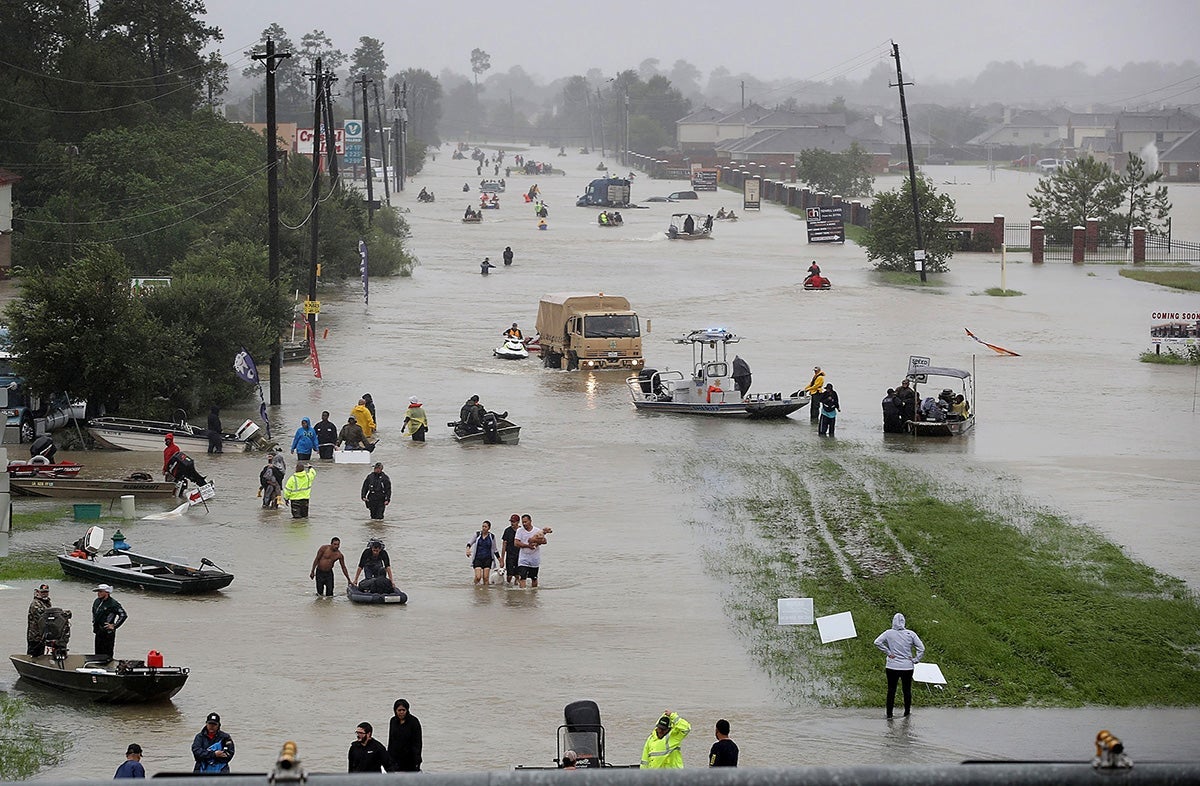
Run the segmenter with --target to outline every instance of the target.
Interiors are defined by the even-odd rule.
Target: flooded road
[[[600,229],[594,211],[573,207],[600,158],[526,151],[566,169],[568,176],[510,177],[502,208],[472,227],[459,221],[479,179],[472,161],[450,161],[447,147],[394,203],[411,207],[412,246],[422,262],[410,280],[372,280],[369,306],[354,285],[322,291],[321,381],[304,366],[284,367],[284,404],[271,414],[280,435],[327,408],[340,423],[364,391],[377,402],[383,440],[377,452],[396,489],[384,523],[371,522],[357,495],[366,466],[320,464],[310,519],[301,523],[258,508],[258,455],[197,456],[200,470],[215,477],[220,495],[209,507],[173,521],[106,521],[146,553],[209,558],[238,575],[229,589],[210,598],[169,598],[118,590],[131,618],[118,634],[118,652],[137,658],[151,648],[192,669],[192,679],[171,705],[127,708],[80,707],[23,682],[15,687],[44,723],[74,740],[62,765],[45,775],[108,777],[128,741],[142,744],[149,772],[191,770],[190,742],[209,711],[220,712],[237,745],[236,772],[265,771],[285,739],[295,739],[310,771],[342,772],[355,724],[366,719],[384,734],[394,698],[406,697],[425,728],[425,770],[448,771],[550,763],[564,704],[586,697],[600,703],[612,763],[635,762],[659,712],[669,706],[694,723],[684,754],[687,766],[703,766],[717,717],[729,718],[745,765],[954,762],[966,758],[1088,758],[1096,730],[1113,729],[1134,759],[1200,756],[1200,710],[932,710],[918,707],[909,722],[885,725],[881,711],[794,706],[760,669],[722,611],[731,586],[703,562],[714,550],[706,501],[723,490],[679,478],[686,461],[751,450],[769,464],[781,445],[818,445],[805,413],[781,423],[716,422],[633,412],[621,373],[565,373],[491,357],[503,329],[515,320],[530,334],[539,298],[549,292],[592,290],[626,296],[650,326],[644,349],[650,366],[688,369],[691,356],[669,339],[696,328],[722,324],[744,337],[736,349],[753,367],[755,391],[795,390],[819,363],[841,395],[838,439],[986,493],[1020,496],[1095,528],[1137,558],[1200,589],[1200,547],[1195,538],[1200,487],[1200,436],[1195,369],[1140,365],[1152,310],[1197,310],[1200,298],[1122,279],[1117,267],[1009,262],[1007,284],[1025,296],[995,299],[979,294],[1000,282],[995,256],[966,254],[952,260],[942,286],[922,291],[880,284],[858,247],[807,247],[801,221],[774,206],[717,228],[711,241],[675,244],[662,234],[674,209],[740,207],[733,193],[702,194],[700,202],[624,211],[624,228]],[[882,435],[879,400],[905,374],[909,354],[928,355],[935,364],[976,369],[978,427],[967,439],[919,444]],[[553,526],[537,592],[473,587],[463,546],[485,517],[501,529],[511,512],[529,512],[538,526]],[[370,607],[315,597],[307,572],[317,547],[340,535],[352,570],[367,537],[384,537],[409,606]],[[975,178],[981,186],[948,186],[966,219],[1002,213],[1023,221],[1029,175],[939,166],[936,177]],[[444,427],[471,393],[524,427],[517,447],[460,447]],[[89,584],[53,578],[53,599],[76,612],[75,648],[88,649]],[[73,456],[100,476],[161,465],[159,454],[91,453]],[[6,651],[18,652],[30,585],[0,592]],[[1177,236],[1200,240],[1200,189],[1172,187]],[[13,548],[54,548],[81,535],[81,525],[66,521],[17,535]],[[428,443],[409,444],[397,433],[409,395],[419,395],[431,417]],[[549,230],[542,232],[519,194],[536,181],[550,207]],[[803,292],[799,282],[813,257],[835,284],[829,292]],[[635,200],[687,187],[684,183],[637,178]],[[964,336],[964,327],[1023,356],[999,358]],[[498,261],[505,246],[513,246],[516,264],[479,276],[479,259]],[[17,500],[18,511],[56,508],[54,503]],[[435,205],[415,203],[421,185],[437,193]],[[255,413],[224,412],[227,424]],[[138,500],[142,513],[168,507]],[[858,631],[864,648],[878,631]]]

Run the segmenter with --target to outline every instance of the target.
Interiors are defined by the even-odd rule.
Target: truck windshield
[[[639,337],[640,333],[637,315],[597,315],[584,317],[584,337],[609,338]]]

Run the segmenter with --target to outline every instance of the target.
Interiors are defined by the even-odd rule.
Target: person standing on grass
[[[886,654],[885,666],[887,679],[886,718],[892,719],[897,682],[903,682],[904,717],[910,716],[911,707],[911,689],[915,664],[919,663],[925,651],[925,646],[917,634],[906,628],[906,621],[903,614],[897,613],[893,616],[892,627],[875,639],[874,645]]]

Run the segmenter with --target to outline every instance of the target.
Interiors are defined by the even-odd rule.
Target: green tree
[[[302,36],[299,54],[303,63],[307,64],[310,69],[314,68],[316,59],[321,57],[323,70],[335,72],[347,62],[347,56],[342,52],[334,47],[332,41],[323,31],[314,29]]]
[[[1049,237],[1058,242],[1069,242],[1073,227],[1085,225],[1088,218],[1098,218],[1101,239],[1110,243],[1120,237],[1126,218],[1120,214],[1126,187],[1109,165],[1087,155],[1060,167],[1049,176],[1041,178],[1029,198],[1030,206],[1041,219]]]
[[[907,177],[900,188],[878,194],[871,207],[870,222],[865,241],[868,259],[874,261],[877,270],[916,271],[912,253],[917,247],[913,217],[911,181]],[[948,194],[938,193],[926,176],[918,174],[917,194],[925,253],[925,271],[934,273],[947,271],[946,262],[953,254],[954,244],[948,229],[958,218],[954,201]]]
[[[474,76],[474,90],[473,92],[475,104],[474,108],[475,114],[475,119],[474,126],[478,128],[482,115],[481,115],[479,99],[479,77],[491,68],[490,59],[490,55],[480,48],[474,48],[470,55],[471,69]]]
[[[382,85],[384,83],[387,70],[387,63],[383,45],[379,40],[371,37],[364,36],[359,38],[359,45],[352,54],[350,72],[351,76],[356,78],[362,74],[366,74],[368,78]]]
[[[260,54],[265,51],[265,42],[269,39],[274,42],[276,54],[288,54],[291,56],[276,60],[275,76],[278,118],[280,122],[297,122],[306,126],[311,125],[312,108],[308,100],[309,82],[304,72],[306,66],[295,44],[280,25],[272,24],[261,33],[260,44],[242,54],[247,60],[254,54]],[[253,60],[242,72],[242,76],[261,80],[261,88],[256,89],[260,109],[254,113],[265,120],[265,83],[266,65],[264,60]]]
[[[1141,226],[1151,231],[1160,232],[1165,228],[1172,206],[1168,199],[1167,187],[1160,185],[1152,189],[1153,185],[1160,182],[1163,176],[1163,171],[1146,174],[1144,161],[1138,155],[1130,153],[1122,183],[1128,202],[1127,216],[1124,227],[1125,242],[1131,243],[1132,227]]]
[[[428,70],[417,68],[408,68],[392,78],[393,85],[397,82],[407,85],[408,125],[408,137],[411,143],[418,140],[422,145],[440,146],[439,126],[442,116],[442,103],[443,91],[441,83]]]
[[[871,196],[874,178],[870,171],[871,156],[855,142],[846,152],[839,153],[818,149],[803,150],[798,157],[798,176],[814,189],[846,198],[855,198]]]

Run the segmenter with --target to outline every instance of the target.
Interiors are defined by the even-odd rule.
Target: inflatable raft
[[[408,599],[407,594],[397,588],[390,593],[371,593],[359,591],[356,587],[347,585],[347,595],[352,602],[361,603],[388,603],[405,605]]]

